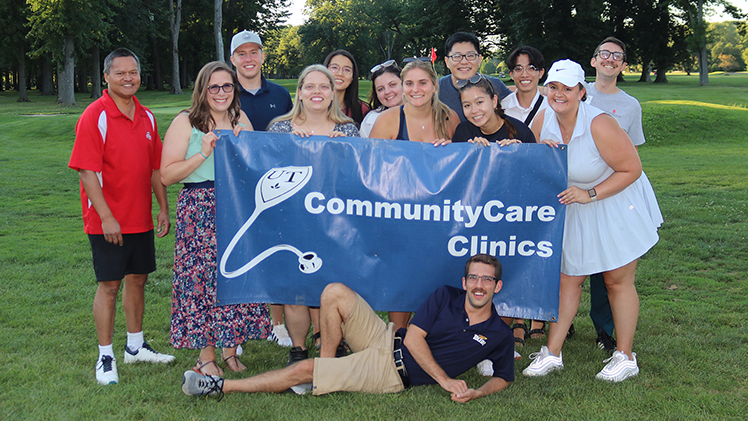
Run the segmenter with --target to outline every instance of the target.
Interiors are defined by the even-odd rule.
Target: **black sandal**
[[[523,329],[524,334],[523,338],[520,338],[515,336],[515,343],[518,343],[524,346],[528,337],[528,330],[526,324],[522,323],[514,323],[511,328],[514,333],[515,328],[516,329]]]
[[[546,335],[546,324],[544,321],[543,324],[541,328],[537,329],[533,329],[529,331],[529,334],[530,338],[534,339],[538,339],[541,337],[533,337],[533,335]]]

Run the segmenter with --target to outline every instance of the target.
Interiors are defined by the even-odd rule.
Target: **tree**
[[[214,0],[214,35],[216,46],[216,60],[221,61],[225,61],[224,51],[224,47],[222,31],[223,9],[223,0]]]
[[[15,64],[18,77],[16,81],[16,87],[19,93],[19,97],[17,102],[29,102],[28,94],[26,89],[27,81],[26,61],[27,43],[25,37],[29,29],[25,24],[28,18],[29,10],[28,6],[24,0],[11,0],[0,3],[0,34],[6,41],[7,50],[0,52],[0,56],[4,56],[4,60],[12,65]]]
[[[168,0],[169,4],[170,27],[172,46],[172,70],[171,93],[174,94],[183,94],[180,81],[179,62],[179,50],[178,45],[182,7],[182,0],[177,0],[176,9],[173,0]]]

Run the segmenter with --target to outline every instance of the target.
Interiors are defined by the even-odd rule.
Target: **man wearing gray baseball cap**
[[[261,70],[264,59],[264,54],[262,41],[258,34],[245,30],[238,33],[232,38],[230,60],[236,68],[237,77],[241,87],[240,92],[241,108],[251,121],[254,131],[265,131],[270,121],[274,118],[290,111],[292,107],[291,97],[287,89],[276,83],[269,81],[262,75]]]

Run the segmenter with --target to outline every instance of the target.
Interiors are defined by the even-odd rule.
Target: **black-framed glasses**
[[[516,65],[511,71],[517,74],[520,74],[525,71],[530,72],[535,72],[539,71],[539,69],[533,65],[531,64],[526,67],[524,67],[521,65]]]
[[[408,63],[416,61],[431,62],[431,58],[429,57],[409,57],[403,59],[403,63],[404,65]]]
[[[392,59],[391,59],[379,64],[378,64],[371,68],[370,73],[375,73],[381,70],[391,67],[396,66],[396,61]]]
[[[473,61],[477,59],[479,55],[477,53],[473,52],[468,52],[470,53],[464,54],[456,53],[449,56],[446,57],[448,57],[454,62],[459,62],[464,58],[465,58],[469,61]]]
[[[466,278],[468,282],[475,283],[478,281],[485,282],[496,282],[496,278],[491,276],[480,276],[473,274],[468,274]]]
[[[219,93],[219,91],[223,90],[223,92],[227,94],[231,94],[232,93],[234,88],[234,84],[228,83],[229,84],[219,85],[211,85],[206,88],[209,93],[214,95]]]
[[[465,87],[468,83],[473,84],[477,84],[480,80],[484,78],[483,74],[477,73],[475,75],[467,79],[462,79],[455,82],[455,86],[459,89]]]
[[[621,52],[613,52],[606,50],[599,50],[596,55],[603,59],[608,59],[612,56],[614,61],[623,61],[625,58],[625,53]]]

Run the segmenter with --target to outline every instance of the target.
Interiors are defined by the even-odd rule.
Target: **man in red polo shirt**
[[[137,56],[129,50],[122,48],[114,51],[107,56],[104,63],[104,78],[108,85],[101,98],[93,102],[82,114],[76,126],[76,140],[68,166],[79,172],[84,225],[84,231],[89,235],[98,287],[94,298],[93,311],[99,345],[99,357],[96,364],[96,379],[101,384],[115,384],[119,381],[112,344],[117,296],[123,279],[122,299],[128,333],[124,356],[124,363],[142,362],[169,363],[175,357],[155,352],[143,338],[142,326],[144,307],[144,288],[149,273],[156,270],[151,190],[159,203],[157,237],[168,235],[170,224],[166,189],[160,181],[159,169],[162,145],[153,114],[134,97],[140,86],[140,65]]]

